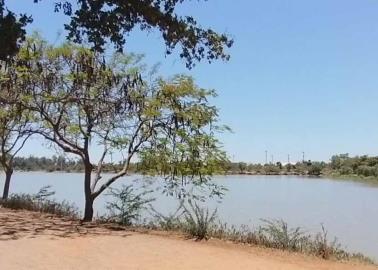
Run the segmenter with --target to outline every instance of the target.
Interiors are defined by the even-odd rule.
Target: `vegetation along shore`
[[[121,189],[112,191],[113,201],[107,205],[108,212],[104,215],[96,217],[91,224],[80,222],[79,213],[75,206],[65,201],[61,202],[53,198],[54,193],[47,187],[41,189],[37,194],[13,194],[6,200],[0,202],[0,215],[3,221],[0,227],[0,239],[16,240],[28,236],[32,231],[39,234],[55,232],[54,236],[82,235],[83,231],[87,236],[89,227],[93,232],[104,231],[123,231],[128,234],[134,231],[148,233],[164,232],[166,236],[176,235],[197,241],[215,239],[251,247],[275,250],[319,258],[324,260],[339,261],[344,262],[347,268],[349,264],[368,265],[375,265],[373,260],[359,253],[351,253],[343,249],[342,245],[335,239],[330,239],[325,226],[320,226],[318,234],[308,234],[304,228],[296,227],[290,227],[284,220],[264,220],[263,224],[254,229],[244,226],[237,228],[224,224],[218,219],[217,211],[210,211],[195,202],[183,200],[175,212],[166,216],[153,209],[147,192],[136,193],[131,186],[125,186]],[[142,218],[142,212],[150,212],[150,219]],[[25,222],[29,224],[27,229],[21,227]]]
[[[283,164],[279,162],[272,164],[255,164],[243,162],[224,162],[218,171],[219,174],[231,174],[252,175],[285,175],[318,176],[324,176],[336,179],[349,179],[369,182],[373,183],[378,181],[378,157],[371,157],[366,155],[362,156],[351,157],[347,154],[333,155],[329,162],[319,162],[310,160],[302,162]],[[38,157],[31,156],[27,157],[14,157],[14,169],[20,171],[41,171],[54,172],[58,171],[65,172],[83,172],[84,168],[80,160],[71,159],[64,156]],[[118,171],[122,166],[122,162],[117,163],[103,163],[103,171],[111,173]],[[144,173],[140,168],[141,164],[131,162],[129,172],[132,173]]]

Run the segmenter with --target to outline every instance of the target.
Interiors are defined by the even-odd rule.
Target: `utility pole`
[[[265,164],[269,163],[268,162],[268,152],[269,151],[265,150]]]
[[[302,161],[304,164],[305,160],[305,152],[302,152]]]
[[[274,162],[274,158],[272,154],[271,156],[271,162],[273,165]]]
[[[290,164],[290,155],[288,153],[288,164]]]

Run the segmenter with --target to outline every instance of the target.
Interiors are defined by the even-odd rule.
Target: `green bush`
[[[207,208],[202,208],[196,203],[193,204],[191,201],[188,201],[189,209],[184,204],[184,229],[186,233],[198,240],[207,239],[209,238],[212,229],[213,229],[217,215],[217,210],[214,210],[211,214]]]
[[[289,228],[288,224],[282,220],[262,220],[266,224],[259,229],[264,233],[266,239],[266,243],[269,243],[269,247],[271,247],[285,250],[296,251],[303,251],[305,247],[309,240],[309,236],[304,233],[300,227],[293,228]]]
[[[321,175],[322,169],[321,165],[319,164],[313,163],[315,164],[311,164],[308,169],[308,174],[313,176],[317,176]]]
[[[146,198],[147,195],[151,193],[151,191],[143,191],[135,195],[134,189],[132,185],[127,185],[129,186],[124,186],[120,189],[111,188],[108,195],[112,196],[112,201],[107,203],[106,207],[109,212],[108,221],[115,222],[121,225],[130,226],[140,221],[142,211],[147,209],[147,205],[151,203],[155,199],[151,198]]]
[[[176,211],[167,215],[164,215],[155,210],[152,206],[151,209],[154,220],[152,223],[154,228],[158,228],[166,231],[179,230],[182,228],[183,224],[181,218],[184,213],[183,209],[183,205],[184,201],[182,200]]]
[[[354,173],[352,168],[351,167],[343,166],[342,166],[339,171],[340,174],[343,175],[350,175]]]
[[[263,220],[264,224],[253,230],[243,225],[241,228],[229,227],[225,224],[216,226],[211,232],[210,236],[216,238],[228,240],[235,242],[285,250],[318,256],[324,259],[332,259],[343,260],[354,259],[370,263],[374,263],[371,259],[359,253],[352,254],[342,249],[336,238],[332,241],[328,241],[328,234],[323,225],[322,226],[322,231],[313,237],[310,235],[305,233],[300,227],[290,228],[287,223],[281,220]]]
[[[367,177],[370,176],[374,176],[375,174],[375,169],[374,167],[370,167],[365,165],[362,165],[357,168],[357,174],[360,175]]]
[[[78,210],[76,206],[65,201],[60,202],[50,198],[56,193],[50,190],[51,186],[45,186],[40,189],[38,193],[34,194],[27,194],[23,193],[17,194],[11,194],[9,198],[1,201],[1,205],[6,208],[17,210],[37,211],[37,212],[53,214],[59,216],[66,216],[74,218],[78,218]]]
[[[374,263],[372,260],[359,253],[352,254],[342,249],[336,238],[332,241],[328,241],[328,234],[323,225],[321,232],[314,236],[306,233],[301,227],[290,228],[284,220],[263,220],[263,224],[255,229],[251,229],[247,226],[242,226],[238,228],[234,226],[229,227],[227,224],[216,224],[216,210],[210,213],[208,209],[202,208],[195,203],[188,201],[189,210],[182,201],[175,214],[164,216],[154,211],[157,222],[150,227],[165,230],[175,230],[184,232],[198,240],[214,238],[232,241],[234,242],[284,250],[312,255],[327,259],[347,260],[352,259],[370,263]],[[179,211],[184,208],[183,214]]]

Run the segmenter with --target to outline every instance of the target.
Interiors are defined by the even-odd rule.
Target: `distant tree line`
[[[241,162],[230,162],[225,165],[225,169],[229,174],[233,174],[272,175],[314,175],[318,176],[322,174],[322,170],[328,166],[325,162],[314,162],[310,160],[303,162],[298,162],[294,164],[282,164],[281,162],[262,164],[256,164]]]
[[[374,178],[378,179],[378,157],[370,157],[366,155],[363,156],[349,157],[349,154],[332,155],[330,162],[315,162],[310,160],[302,162],[283,164],[281,162],[264,164],[256,164],[241,162],[229,162],[224,165],[226,170],[229,174],[274,175],[307,175],[318,176],[322,175],[331,176],[350,176],[360,178]]]
[[[51,157],[37,157],[33,156],[25,157],[15,157],[13,162],[14,169],[18,171],[40,171],[55,172],[59,171],[64,172],[84,172],[84,167],[80,159],[71,159],[64,156],[58,156],[54,155]],[[115,172],[122,167],[122,162],[116,163],[104,163],[103,168],[103,172]],[[130,163],[130,173],[134,173],[137,172],[137,163]]]
[[[224,162],[223,169],[219,172],[226,172],[230,174],[270,175],[303,175],[318,176],[322,175],[331,176],[354,176],[360,178],[378,178],[378,157],[370,157],[366,155],[363,156],[349,157],[349,154],[341,154],[339,155],[333,155],[329,163],[308,160],[304,162],[298,162],[294,164],[282,164],[281,162],[264,164],[255,164],[243,162]],[[14,157],[14,169],[20,171],[44,171],[51,172],[55,171],[70,172],[81,172],[85,170],[80,159],[71,159],[64,156],[55,156],[50,157],[36,157],[32,156],[26,157]],[[104,163],[103,168],[104,172],[115,172],[122,167],[122,162],[114,163]],[[142,168],[142,164],[136,163],[130,163],[130,173],[134,173],[143,172]]]
[[[378,178],[378,157],[370,157],[366,155],[362,156],[351,157],[347,154],[342,154],[340,155],[336,155],[331,158],[331,162],[329,164],[328,170],[332,173],[338,175],[347,175],[363,177]]]

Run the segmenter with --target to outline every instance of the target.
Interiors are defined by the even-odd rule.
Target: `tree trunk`
[[[4,186],[3,194],[2,199],[4,200],[8,199],[9,191],[10,187],[11,177],[13,173],[13,169],[5,169],[5,174],[6,176]]]
[[[83,221],[86,222],[91,222],[92,220],[94,211],[93,210],[93,204],[94,200],[89,196],[85,195],[85,208]]]
[[[92,221],[93,215],[93,205],[94,199],[92,195],[91,186],[91,180],[92,166],[90,162],[84,162],[85,170],[84,188],[85,196],[85,205],[84,216],[83,221],[88,222]]]

